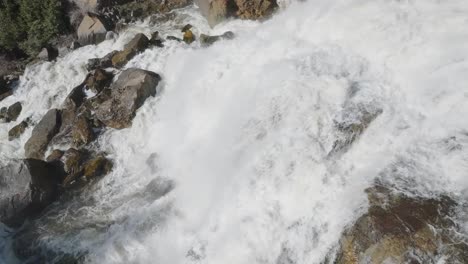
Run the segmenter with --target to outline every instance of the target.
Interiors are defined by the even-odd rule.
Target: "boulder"
[[[112,84],[110,90],[111,92],[110,99],[105,101],[99,105],[95,111],[96,118],[109,127],[120,129],[125,128],[130,126],[138,108],[140,108],[148,97],[156,95],[156,87],[161,79],[159,75],[153,72],[132,68],[123,71],[116,82]]]
[[[149,40],[144,34],[140,33],[139,33],[128,43],[125,46],[123,50],[116,53],[112,58],[112,65],[116,68],[120,68],[122,67],[130,60],[140,52],[144,51],[149,45]]]
[[[21,226],[25,219],[36,216],[46,207],[56,199],[57,195],[57,188],[59,181],[59,176],[56,169],[51,165],[43,161],[31,159],[25,159],[27,160],[15,161],[4,166],[0,167],[0,221],[12,227],[16,227]]]
[[[111,29],[104,20],[104,19],[95,14],[88,13],[83,19],[78,28],[77,33],[79,40],[80,44],[84,45],[91,44],[97,44],[105,40],[107,32]]]
[[[30,121],[28,120],[30,119],[25,119],[27,120],[24,120],[17,125],[10,129],[8,133],[8,140],[11,141],[20,137],[25,131],[29,126]]]
[[[10,121],[16,121],[22,110],[22,106],[20,102],[16,102],[8,108],[7,112],[7,116]]]
[[[91,142],[95,139],[95,134],[93,130],[91,122],[83,115],[79,115],[76,119],[73,126],[71,131],[72,135],[73,144],[76,146],[80,146],[85,145]]]
[[[266,18],[272,15],[274,11],[278,8],[277,0],[234,0],[236,4],[238,10],[236,14],[239,18],[245,19],[249,19],[254,20]]]
[[[202,46],[206,47],[211,45],[216,42],[220,40],[227,39],[227,40],[232,39],[235,37],[234,33],[230,31],[228,31],[221,35],[213,36],[211,36],[203,34],[200,35],[200,42]]]
[[[100,68],[102,69],[112,67],[112,57],[118,53],[118,51],[113,51],[109,53],[102,58],[93,58],[89,60],[86,67],[88,71],[90,71]]]
[[[106,158],[102,155],[98,155],[98,156],[94,158],[87,161],[84,165],[84,177],[88,180],[108,174],[112,169],[113,165],[111,161]]]
[[[429,198],[414,196],[408,196],[386,187],[377,185],[367,190],[370,206],[367,213],[360,217],[353,226],[344,233],[340,243],[340,247],[334,263],[339,264],[370,263],[435,263],[435,259],[445,259],[449,263],[467,263],[468,257],[468,246],[455,236],[457,226],[451,219],[455,211],[456,202],[447,196],[442,196],[434,198]]]
[[[32,132],[30,139],[26,142],[25,147],[25,154],[27,158],[42,159],[49,143],[52,138],[56,135],[60,128],[61,122],[61,112],[56,109],[50,109],[38,124],[34,128]]]
[[[38,59],[46,61],[52,61],[56,59],[58,57],[59,53],[58,49],[57,49],[53,47],[49,46],[44,48],[43,48],[39,54],[38,55]]]
[[[17,118],[20,114],[22,110],[22,106],[20,102],[18,102],[8,107],[9,108],[4,107],[0,109],[0,120],[7,122],[16,121]]]
[[[100,92],[110,84],[113,78],[113,74],[110,72],[108,72],[98,68],[88,75],[85,81],[86,87],[86,89],[88,89],[92,91],[96,94]]]
[[[184,33],[183,36],[183,41],[187,43],[187,44],[191,44],[192,43],[196,40],[195,36],[191,30],[192,26],[193,25],[188,24],[184,26],[181,31]]]

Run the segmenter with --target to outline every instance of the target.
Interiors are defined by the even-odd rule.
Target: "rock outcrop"
[[[27,158],[43,159],[44,154],[51,139],[56,135],[60,128],[61,122],[61,112],[56,109],[50,109],[38,124],[34,128],[32,132],[31,138],[26,142],[25,147],[25,154]]]
[[[8,107],[9,108],[4,107],[0,109],[0,120],[7,122],[16,121],[22,110],[22,106],[20,102],[17,102],[12,105]]]
[[[132,119],[134,118],[137,109],[140,108],[148,97],[156,95],[156,88],[161,78],[158,74],[153,72],[132,68],[123,71],[116,82],[111,85],[110,92],[111,90],[110,98],[99,105],[95,111],[96,117],[104,124],[109,127],[120,129],[131,126]]]
[[[452,219],[456,205],[454,200],[446,196],[441,196],[436,198],[414,197],[403,194],[382,186],[376,186],[367,190],[370,206],[368,212],[359,218],[353,226],[343,234],[335,264],[382,263],[436,263],[438,259],[445,259],[446,263],[468,263],[468,246],[455,235],[457,227]]]
[[[0,167],[0,221],[10,226],[15,227],[20,226],[27,218],[36,216],[46,207],[57,198],[59,178],[58,170],[49,164],[40,160],[26,159],[27,160],[15,161],[3,167]]]

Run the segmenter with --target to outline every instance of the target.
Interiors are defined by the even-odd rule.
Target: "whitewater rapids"
[[[176,19],[158,24],[147,22],[134,25],[116,39],[78,49],[52,63],[48,62],[27,68],[14,95],[0,102],[0,108],[21,100],[24,108],[18,121],[30,116],[37,123],[49,108],[59,107],[69,92],[85,78],[87,60],[121,48],[139,31],[148,34],[157,29],[163,36],[180,34],[180,28],[187,23],[192,24],[198,33],[220,34],[228,30],[235,32],[236,39],[219,42],[208,48],[167,41],[164,48],[152,48],[134,58],[125,68],[136,67],[161,73],[160,96],[146,101],[129,129],[107,131],[99,140],[96,146],[107,152],[115,164],[113,172],[66,204],[53,204],[49,214],[37,221],[41,234],[39,244],[56,254],[84,256],[85,263],[279,263],[321,263],[338,242],[341,232],[367,209],[366,190],[377,178],[411,194],[429,196],[447,194],[466,204],[468,196],[468,2],[464,0],[310,0],[290,3],[270,20],[262,22],[232,20],[210,29],[195,7],[178,10]],[[335,141],[340,137],[334,123],[357,119],[361,108],[382,111],[359,139],[340,153],[329,155]],[[10,159],[24,157],[23,147],[31,133],[32,127],[18,140],[9,143],[6,132],[15,124],[0,124],[0,166]],[[0,263],[16,263],[11,251],[11,231],[0,226]],[[468,236],[467,212],[460,212],[459,220]],[[174,187],[167,195],[160,197],[160,188]]]

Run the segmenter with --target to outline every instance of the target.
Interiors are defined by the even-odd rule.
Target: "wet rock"
[[[17,125],[10,129],[8,133],[8,137],[9,141],[15,140],[21,136],[29,126],[30,122],[29,119],[25,119],[27,120],[24,120]]]
[[[193,43],[196,39],[194,34],[193,33],[190,29],[186,29],[184,32],[183,39],[184,42],[188,44],[189,44]]]
[[[239,18],[255,20],[259,19],[266,18],[272,15],[274,11],[278,8],[278,4],[276,0],[234,0],[238,9],[236,14]]]
[[[16,121],[17,118],[20,114],[22,110],[22,106],[20,102],[18,102],[8,107],[9,108],[4,107],[0,109],[0,120],[4,121],[2,122],[7,122]]]
[[[132,68],[123,71],[116,82],[111,85],[111,92],[110,99],[100,104],[95,111],[96,117],[104,124],[109,127],[120,129],[125,128],[130,126],[138,108],[140,108],[148,97],[156,95],[156,88],[161,78],[158,74],[153,72]]]
[[[44,48],[43,48],[39,54],[38,55],[38,59],[46,61],[52,61],[56,59],[58,57],[59,53],[58,49],[57,49],[53,47],[49,46]]]
[[[86,67],[88,71],[90,71],[100,68],[102,69],[112,67],[112,58],[119,52],[117,51],[113,51],[101,58],[93,58],[89,60]]]
[[[82,165],[82,164],[86,157],[86,153],[82,151],[80,151],[74,148],[70,148],[63,154],[64,166],[64,171],[68,174],[75,174],[80,172]]]
[[[452,232],[456,232],[456,224],[451,220],[456,204],[451,198],[444,196],[436,198],[412,197],[397,192],[382,186],[376,186],[367,190],[370,206],[368,212],[357,220],[355,224],[343,234],[335,263],[339,264],[362,263],[435,263],[435,258],[448,257],[452,259],[451,263],[465,263],[468,258],[468,246],[457,240]]]
[[[20,102],[16,102],[8,108],[7,112],[7,116],[10,121],[16,121],[18,116],[19,116],[22,110],[22,106]]]
[[[96,69],[95,71],[88,75],[88,76],[85,81],[86,85],[86,88],[91,90],[92,91],[96,94],[100,92],[110,84],[113,78],[113,74],[110,72],[105,71],[101,69]]]
[[[164,46],[163,44],[163,40],[160,38],[159,33],[160,32],[156,31],[154,32],[153,32],[151,36],[150,43],[151,45],[159,47],[163,47]]]
[[[34,128],[32,132],[31,138],[26,142],[25,147],[25,154],[27,158],[31,158],[42,159],[44,154],[51,139],[56,135],[60,128],[61,122],[61,114],[59,110],[55,109],[50,109],[38,124]]]
[[[110,28],[103,18],[95,14],[89,13],[85,16],[84,16],[82,21],[77,31],[77,36],[78,34],[79,41],[82,45],[93,44],[97,44],[105,40],[106,34]]]
[[[55,149],[47,156],[46,160],[47,162],[51,162],[58,161],[63,157],[64,153],[62,150]]]
[[[106,175],[107,174],[112,170],[113,165],[111,161],[106,158],[102,155],[98,155],[98,156],[86,162],[84,166],[84,176],[87,180]]]
[[[144,34],[140,33],[139,33],[128,43],[125,45],[124,50],[117,52],[112,58],[112,65],[116,68],[120,68],[122,67],[130,60],[140,52],[144,51],[149,45],[149,40]]]
[[[200,42],[203,47],[209,46],[216,42],[220,40],[226,39],[227,40],[233,39],[235,36],[233,32],[229,31],[221,35],[215,36],[211,36],[203,34],[200,35]]]
[[[21,226],[25,219],[36,216],[46,207],[56,199],[57,195],[57,187],[59,182],[59,178],[55,169],[49,164],[40,160],[26,159],[27,160],[15,161],[0,169],[0,201],[0,221],[10,226],[15,227]]]
[[[91,142],[95,139],[95,134],[93,130],[91,122],[83,115],[81,115],[76,118],[71,132],[72,134],[73,144],[76,146],[80,146],[85,145]]]

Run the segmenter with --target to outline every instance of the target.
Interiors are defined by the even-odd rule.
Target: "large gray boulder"
[[[110,98],[99,105],[95,111],[96,118],[109,127],[120,129],[130,127],[133,119],[136,114],[137,109],[140,108],[148,97],[156,95],[156,87],[161,79],[159,75],[153,72],[134,68],[130,68],[122,72],[117,81],[111,85],[111,91]]]
[[[36,216],[46,207],[55,200],[57,196],[59,180],[59,171],[51,165],[41,160],[28,159],[11,162],[5,166],[0,167],[0,222],[12,227],[19,227],[27,218]]]
[[[30,139],[26,142],[25,147],[25,155],[27,158],[42,159],[49,143],[54,136],[56,135],[60,128],[61,122],[61,114],[59,110],[55,109],[50,109],[43,118],[34,128],[31,135]]]

